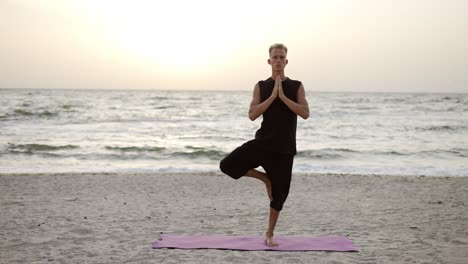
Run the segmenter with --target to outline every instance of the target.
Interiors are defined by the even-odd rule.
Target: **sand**
[[[252,177],[233,180],[219,173],[105,174],[0,174],[0,263],[335,263],[468,263],[468,177],[445,177],[336,175],[294,174],[290,194],[277,224],[276,235],[347,235],[353,242],[360,252],[291,252],[208,250],[151,249],[151,245],[160,233],[184,234],[261,235],[266,229],[269,202],[263,185]]]

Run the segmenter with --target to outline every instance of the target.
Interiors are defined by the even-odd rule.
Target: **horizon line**
[[[25,88],[27,87],[19,88],[8,88],[0,87],[0,90],[70,90],[87,91],[85,90],[94,91],[103,91],[101,90],[110,91],[148,91],[181,92],[238,92],[250,92],[253,90],[241,89],[236,90],[234,89],[206,89],[202,90],[194,89],[168,89],[146,88],[37,88],[39,87],[31,88]],[[307,90],[307,92],[316,93],[390,93],[413,94],[468,94],[468,91],[464,92],[448,92],[430,91],[426,92],[418,91],[363,91],[346,91],[340,90],[336,91],[314,90]]]

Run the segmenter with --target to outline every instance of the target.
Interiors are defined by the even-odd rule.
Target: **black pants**
[[[224,173],[235,179],[238,179],[245,175],[250,169],[257,168],[258,166],[262,166],[270,179],[272,184],[272,200],[270,203],[270,207],[275,209],[281,211],[289,193],[294,155],[277,153],[266,150],[261,143],[254,139],[247,142],[237,148],[227,156],[220,162],[220,170]]]

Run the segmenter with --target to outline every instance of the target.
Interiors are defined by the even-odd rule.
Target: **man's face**
[[[277,48],[273,49],[272,50],[270,54],[270,59],[268,59],[268,63],[272,66],[272,69],[276,71],[283,70],[286,65],[287,65],[288,61],[286,58],[287,55],[284,49],[275,49]]]

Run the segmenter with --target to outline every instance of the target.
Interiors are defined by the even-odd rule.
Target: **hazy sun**
[[[227,57],[232,50],[239,47],[239,37],[246,37],[247,33],[241,31],[244,27],[241,19],[233,20],[225,19],[228,14],[221,12],[211,12],[204,7],[219,5],[215,2],[205,1],[167,1],[163,2],[157,1],[143,1],[98,1],[93,4],[93,8],[99,8],[100,23],[104,23],[113,44],[117,51],[126,56],[167,71],[191,71],[214,67]],[[230,7],[230,12],[237,12]]]

